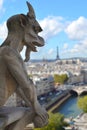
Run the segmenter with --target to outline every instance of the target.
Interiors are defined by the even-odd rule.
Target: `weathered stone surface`
[[[31,110],[29,108],[19,107],[1,107],[0,110],[0,127],[4,127],[3,128],[15,122],[16,121],[21,120],[19,119],[23,118],[23,116],[24,116],[26,112],[31,113]]]
[[[39,24],[36,19],[35,13],[33,7],[27,2],[28,7],[29,11],[27,14],[28,15],[22,14],[15,15],[11,17],[7,20],[8,35],[6,39],[2,44],[0,47],[0,107],[1,105],[0,112],[0,119],[1,117],[0,124],[1,128],[0,130],[23,130],[25,126],[29,123],[34,122],[35,126],[38,127],[42,127],[48,123],[48,115],[45,109],[43,108],[42,108],[37,99],[36,90],[34,85],[32,81],[30,80],[26,70],[24,62],[20,54],[20,53],[25,45],[26,46],[25,59],[25,61],[28,61],[30,57],[30,52],[32,51],[36,52],[36,46],[38,46],[40,47],[44,45],[44,40],[42,37],[38,36],[38,33],[42,31],[42,30]],[[9,96],[13,94],[15,91],[25,102],[27,107],[28,107],[32,110],[26,111],[27,108],[24,108],[24,110],[20,108],[6,108],[6,107],[2,109],[2,107],[5,103],[9,97]],[[4,126],[5,128],[2,127]],[[4,119],[4,123],[3,121]]]

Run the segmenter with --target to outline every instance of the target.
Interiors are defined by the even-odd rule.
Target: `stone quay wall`
[[[57,99],[56,98],[54,102],[52,102],[46,106],[46,108],[48,112],[52,112],[57,111],[55,110],[59,108],[57,107],[60,107],[65,101],[71,97],[71,95],[68,91],[68,93],[65,93],[62,95]]]

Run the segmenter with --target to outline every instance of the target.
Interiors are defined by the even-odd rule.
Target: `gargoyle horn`
[[[28,8],[29,12],[27,14],[28,17],[36,18],[34,10],[31,4],[27,1],[26,3],[27,3]]]

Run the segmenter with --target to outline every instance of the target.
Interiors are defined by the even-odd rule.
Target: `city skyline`
[[[58,1],[60,0],[49,1],[51,0],[29,0],[29,1],[32,5],[35,11],[37,20],[38,20],[43,30],[43,32],[39,34],[44,37],[45,41],[45,46],[41,48],[38,48],[38,52],[36,53],[31,53],[31,59],[44,59],[42,58],[49,59],[55,59],[57,54],[56,48],[58,47],[60,59],[66,58],[77,57],[87,57],[87,50],[86,52],[87,46],[87,17],[86,8],[87,2],[86,0],[82,1],[76,0],[78,1],[73,0],[73,1],[66,0],[66,3],[64,0]],[[7,35],[7,31],[6,24],[7,19],[13,15],[24,13],[22,14],[27,14],[28,8],[27,10],[26,0],[21,1],[21,2],[17,0],[0,0],[0,44],[4,41]],[[24,58],[24,52],[23,50],[22,55]]]

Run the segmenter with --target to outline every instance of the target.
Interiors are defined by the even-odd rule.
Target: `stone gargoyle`
[[[30,80],[28,75],[26,69],[24,62],[20,54],[20,53],[23,49],[24,46],[26,46],[25,59],[25,61],[28,61],[30,57],[30,52],[32,51],[36,52],[37,51],[36,48],[37,46],[40,47],[44,45],[44,39],[37,34],[42,31],[42,29],[36,19],[35,13],[33,8],[29,2],[27,2],[27,5],[29,10],[27,14],[18,14],[11,17],[7,20],[8,35],[4,42],[1,44],[0,49],[0,130],[24,130],[25,126],[30,123],[33,122],[36,128],[37,127],[42,127],[48,124],[48,115],[46,111],[39,103],[37,99],[36,90],[32,80]],[[7,100],[15,91],[25,102],[27,107],[8,107],[4,106],[4,105]]]

